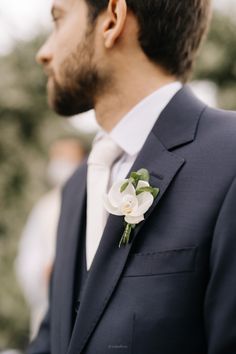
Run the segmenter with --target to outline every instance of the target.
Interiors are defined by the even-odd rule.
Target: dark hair
[[[208,27],[211,11],[211,0],[126,0],[128,8],[137,18],[139,26],[139,43],[144,52],[150,60],[160,65],[171,74],[176,76],[183,81],[186,81],[191,72],[196,54],[199,47]],[[108,6],[108,0],[85,0],[90,8],[92,18],[95,20],[98,15]]]

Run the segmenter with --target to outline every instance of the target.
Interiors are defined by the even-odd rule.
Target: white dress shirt
[[[142,148],[155,123],[164,109],[176,93],[181,89],[182,85],[180,82],[173,82],[162,87],[146,97],[140,102],[129,112],[122,118],[109,134],[111,138],[123,149],[124,153],[114,164],[112,168],[109,186],[110,187],[115,181],[124,179],[132,166],[138,154]],[[101,127],[94,140],[101,138],[103,134],[108,134]]]

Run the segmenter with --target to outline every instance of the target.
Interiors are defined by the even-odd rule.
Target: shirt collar
[[[174,82],[160,88],[142,100],[118,122],[109,134],[112,139],[129,155],[136,155],[141,149],[144,143],[160,114],[164,109],[173,97],[182,86],[181,82]],[[108,133],[101,129],[96,136],[95,140],[100,139],[101,136]]]

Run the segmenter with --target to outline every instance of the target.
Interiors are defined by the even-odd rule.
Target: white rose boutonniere
[[[104,203],[106,210],[110,213],[114,215],[120,216],[124,216],[125,225],[125,229],[120,241],[119,246],[128,244],[130,240],[130,236],[132,229],[134,229],[137,224],[144,220],[144,215],[148,210],[159,193],[159,189],[151,187],[149,183],[150,176],[148,171],[145,169],[140,169],[139,171],[131,173],[129,178],[115,183],[111,188],[108,194],[104,195]]]

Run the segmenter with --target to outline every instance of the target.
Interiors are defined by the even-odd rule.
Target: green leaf
[[[137,185],[139,181],[140,177],[136,172],[132,172],[130,176],[132,177],[129,178],[129,182],[133,184],[133,185],[136,190]]]
[[[129,182],[125,182],[121,187],[120,189],[120,193],[124,192],[127,187],[129,184]]]
[[[131,176],[130,174],[131,178],[132,178],[136,181],[138,181],[140,179],[140,175],[139,174],[135,172],[131,172]]]
[[[148,186],[146,187],[142,187],[136,190],[136,195],[138,195],[144,192],[150,192],[152,195],[153,191],[153,188]]]
[[[145,181],[147,181],[148,182],[150,178],[150,175],[147,169],[141,168],[143,169],[138,170],[137,173],[139,175],[139,179]]]
[[[130,177],[129,180],[129,182],[133,184],[135,186],[136,186],[136,182],[134,178],[132,177]]]
[[[160,191],[160,189],[158,188],[152,188],[152,194],[154,198],[155,199],[159,193]]]
[[[148,192],[152,194],[154,198],[155,199],[159,193],[160,189],[159,191],[159,188],[148,187],[147,185],[147,187],[143,187],[138,189],[137,191],[136,189],[136,195],[138,195],[144,192]]]

